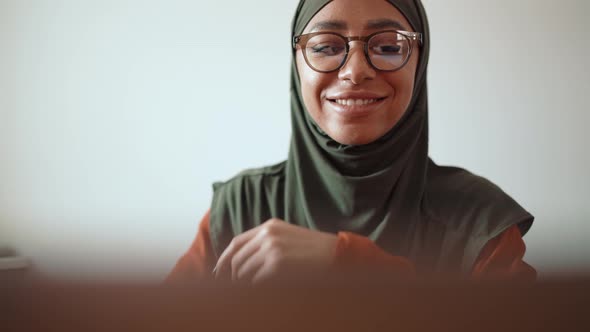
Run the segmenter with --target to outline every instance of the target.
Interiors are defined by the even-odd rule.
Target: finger
[[[251,283],[255,285],[261,284],[266,282],[270,280],[276,273],[277,269],[274,262],[271,260],[265,259],[261,266],[256,269],[256,271],[251,278]]]
[[[239,267],[236,273],[235,281],[240,282],[248,283],[252,283],[253,277],[264,264],[265,262],[265,257],[267,254],[264,250],[260,249],[253,254],[254,255],[249,256],[245,262]]]
[[[220,277],[224,275],[229,275],[231,271],[231,261],[236,252],[238,252],[241,248],[244,245],[252,238],[262,229],[258,226],[247,231],[233,238],[229,245],[226,248],[220,256],[213,270],[216,278]]]
[[[245,263],[254,255],[261,249],[262,244],[265,239],[266,231],[260,231],[251,239],[246,243],[234,254],[230,264],[231,268],[231,272],[232,280],[236,280],[239,279],[238,272]]]

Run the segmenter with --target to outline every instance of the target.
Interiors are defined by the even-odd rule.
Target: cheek
[[[404,113],[413,96],[413,95],[418,58],[418,54],[413,54],[413,55],[409,62],[399,71],[393,74],[389,79],[390,83],[394,88],[396,92],[396,96],[395,103],[401,108]]]
[[[399,75],[395,80],[395,86],[397,101],[399,103],[407,106],[412,98],[414,87],[414,73],[416,72],[408,68],[408,70],[401,71],[398,73]]]
[[[407,76],[405,77],[406,87],[412,91],[413,91],[414,87],[417,70],[419,59],[420,51],[417,49],[415,49],[405,69],[406,69],[406,74]]]
[[[297,70],[299,75],[303,100],[304,103],[309,113],[315,118],[320,111],[321,107],[322,92],[327,84],[325,81],[325,74],[318,73],[307,66],[301,52],[298,52],[296,58]]]

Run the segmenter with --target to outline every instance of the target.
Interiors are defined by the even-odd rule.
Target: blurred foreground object
[[[217,283],[211,284],[163,286],[137,285],[105,285],[49,283],[21,284],[14,288],[0,279],[0,324],[2,332],[23,331],[175,331],[416,331],[589,331],[590,280],[534,283],[518,283],[443,281],[396,282],[367,276],[362,279],[333,280],[317,283],[247,287]]]
[[[8,247],[0,245],[0,282],[16,282],[23,281],[27,275],[30,269],[30,263],[28,259],[24,257],[17,255],[16,251]],[[0,311],[0,315],[2,314]]]

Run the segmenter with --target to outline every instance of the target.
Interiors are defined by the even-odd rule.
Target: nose
[[[374,79],[376,75],[376,70],[369,64],[364,52],[363,43],[358,41],[352,41],[346,61],[346,62],[339,71],[338,75],[339,79],[348,81],[356,85],[360,84],[364,81]]]

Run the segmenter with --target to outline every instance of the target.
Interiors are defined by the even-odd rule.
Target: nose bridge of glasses
[[[349,37],[343,37],[345,38],[347,43],[349,46],[349,48],[352,48],[352,45],[357,44],[359,44],[360,47],[364,47],[364,43],[365,44],[369,41],[365,38],[361,36],[351,36]]]
[[[364,65],[370,68],[372,66],[366,52],[365,46],[367,41],[359,37],[350,37],[346,39],[349,46],[348,54],[346,54],[346,58],[341,67],[345,67],[350,66],[351,62],[356,63],[360,60]],[[355,56],[361,58],[353,60]]]
[[[346,41],[349,46],[349,53],[353,52],[354,47],[355,43],[358,47],[358,52],[367,60],[365,56],[366,56],[366,47],[368,46],[368,42],[369,42],[367,38],[362,36],[351,36],[349,37],[345,37]]]

